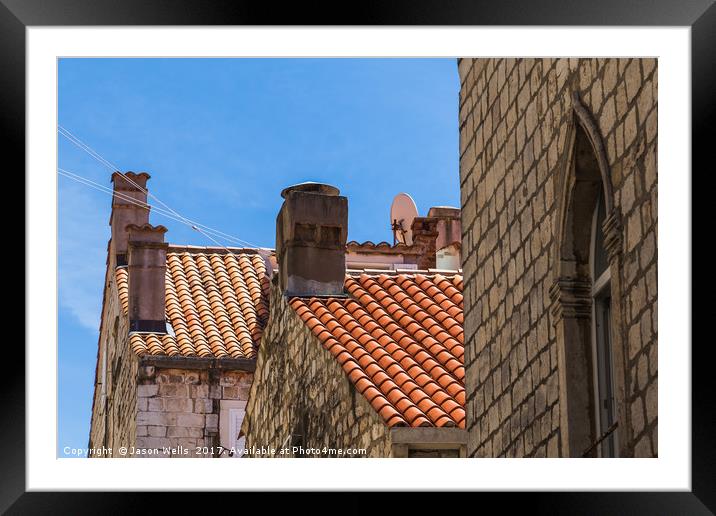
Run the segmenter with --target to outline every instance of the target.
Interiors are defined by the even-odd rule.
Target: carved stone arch
[[[577,122],[588,138],[591,144],[600,172],[605,199],[607,213],[611,213],[613,209],[613,193],[610,170],[604,145],[597,125],[590,113],[582,103],[577,92],[573,92],[572,97],[573,110]]]
[[[589,265],[592,217],[599,199],[603,199],[606,217],[602,228],[612,281],[610,286],[614,320],[611,335],[617,411],[617,436],[620,457],[629,454],[624,447],[630,438],[624,432],[629,427],[626,423],[623,339],[621,317],[620,273],[621,265],[621,227],[618,213],[614,206],[610,169],[598,126],[575,92],[572,96],[573,115],[568,134],[566,158],[558,182],[557,214],[554,255],[554,282],[550,290],[552,321],[556,329],[560,386],[560,431],[562,456],[581,457],[598,438],[595,421],[592,338],[592,279]]]
[[[621,252],[621,223],[619,213],[615,208],[610,166],[608,162],[604,145],[597,125],[593,117],[581,101],[577,92],[573,92],[572,97],[573,117],[568,131],[566,160],[564,161],[558,186],[558,218],[556,228],[557,242],[555,262],[559,264],[563,259],[563,253],[568,247],[563,240],[565,227],[568,222],[570,203],[578,192],[574,191],[576,179],[577,144],[588,142],[599,174],[607,216],[604,229],[605,233],[605,244],[611,258]],[[564,270],[560,267],[558,276],[570,275],[569,271]]]

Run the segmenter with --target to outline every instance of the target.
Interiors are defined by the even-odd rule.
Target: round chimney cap
[[[340,190],[336,187],[327,184],[314,182],[304,182],[286,188],[281,191],[281,195],[285,200],[290,192],[297,191],[332,196],[336,196],[340,194]]]

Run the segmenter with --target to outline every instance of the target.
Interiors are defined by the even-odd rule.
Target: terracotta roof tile
[[[166,293],[166,316],[174,334],[133,333],[130,337],[130,344],[135,353],[156,355],[251,358],[256,357],[256,349],[268,318],[269,280],[262,255],[245,252],[224,252],[218,249],[175,250],[167,252]],[[120,301],[124,312],[128,314],[128,273],[126,267],[116,268],[115,275]]]
[[[371,404],[388,426],[448,426],[465,428],[464,355],[462,277],[437,274],[401,274],[347,276],[345,284],[349,298],[291,298],[290,305],[329,351],[333,354],[357,389]]]

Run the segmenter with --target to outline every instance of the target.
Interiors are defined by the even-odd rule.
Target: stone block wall
[[[137,448],[153,451],[141,452],[141,456],[202,457],[218,456],[221,400],[247,400],[254,373],[241,371],[220,371],[205,369],[158,368],[154,366],[140,366],[139,384],[137,388],[136,443]],[[209,449],[196,451],[196,447]],[[157,449],[162,453],[153,453]]]
[[[468,456],[560,456],[560,391],[555,329],[550,311],[550,289],[556,277],[555,255],[558,196],[557,182],[567,164],[569,125],[573,123],[572,92],[577,92],[596,122],[610,167],[614,206],[621,217],[620,304],[623,308],[618,315],[624,343],[626,420],[629,453],[638,456],[657,456],[657,63],[656,59],[460,59],[460,172],[462,208],[468,451]]]
[[[252,456],[339,456],[322,454],[302,455],[292,453],[292,444],[300,443],[304,450],[330,448],[350,452],[345,456],[368,457],[391,457],[390,434],[386,425],[361,394],[357,391],[333,356],[324,347],[287,303],[274,282],[271,291],[271,316],[261,343],[257,360],[256,377],[251,389],[247,411],[242,430],[246,436],[246,445],[250,452],[255,448],[258,452]],[[260,453],[262,448],[275,450],[274,454]],[[356,449],[365,449],[365,454],[351,452]],[[288,452],[281,454],[282,449]]]
[[[110,267],[106,285],[102,324],[99,341],[97,371],[90,430],[89,447],[95,449],[103,447],[113,450],[110,456],[120,456],[117,449],[122,446],[130,447],[135,445],[136,437],[136,417],[137,389],[136,382],[138,361],[136,356],[132,351],[127,340],[128,328],[128,319],[124,314],[118,296],[113,269]]]
[[[424,450],[420,449],[410,449],[408,453],[408,458],[459,458],[460,456],[459,450],[453,449],[428,449]]]

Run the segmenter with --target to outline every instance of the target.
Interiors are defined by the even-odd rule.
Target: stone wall
[[[254,373],[241,371],[220,371],[209,369],[158,368],[152,365],[140,366],[137,402],[136,431],[136,447],[147,451],[140,452],[140,456],[203,457],[219,456],[218,444],[223,444],[227,449],[231,443],[220,443],[220,435],[222,400],[247,400]],[[221,454],[228,457],[228,451]]]
[[[428,449],[424,450],[420,449],[410,449],[408,452],[408,458],[460,458],[459,450],[453,449]]]
[[[242,429],[246,436],[246,445],[253,456],[308,456],[293,453],[292,445],[301,446],[305,449],[319,449],[330,448],[349,452],[346,456],[390,457],[391,453],[390,435],[387,427],[365,399],[355,388],[333,356],[324,347],[287,303],[274,282],[271,289],[271,316],[258,353],[255,380],[251,388],[247,412]],[[365,453],[351,453],[356,449],[364,449]],[[265,453],[265,449],[273,449],[275,453]]]
[[[120,456],[117,449],[122,446],[131,447],[136,443],[136,428],[135,424],[137,397],[136,379],[137,373],[137,358],[130,348],[127,337],[128,333],[128,318],[124,315],[118,296],[113,267],[110,268],[106,284],[101,331],[100,331],[97,373],[91,421],[89,447],[94,449],[103,447],[113,450],[110,456]]]
[[[570,129],[574,124],[572,92],[577,92],[596,123],[604,145],[611,176],[614,206],[621,222],[618,276],[620,313],[614,313],[624,346],[625,417],[619,422],[628,442],[626,455],[657,456],[657,63],[655,59],[461,59],[458,63],[461,81],[460,106],[460,167],[463,243],[468,451],[469,456],[562,456],[557,338],[550,308],[550,290],[557,276],[555,252],[560,190],[557,185],[567,165]]]

